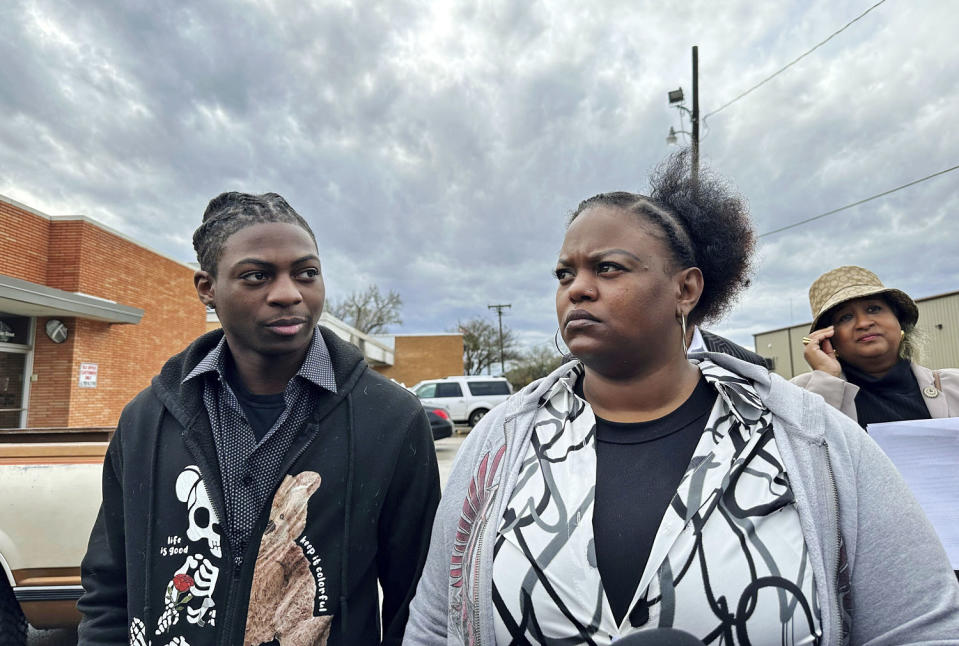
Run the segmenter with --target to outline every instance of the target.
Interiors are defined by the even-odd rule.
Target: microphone
[[[657,628],[630,634],[614,641],[614,646],[702,646],[703,642],[687,632],[672,628]]]

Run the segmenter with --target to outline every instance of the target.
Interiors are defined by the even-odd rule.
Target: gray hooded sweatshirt
[[[773,416],[774,435],[794,494],[804,538],[810,552],[818,597],[824,645],[959,644],[959,585],[937,535],[896,469],[877,445],[856,423],[826,403],[820,396],[802,389],[757,366],[720,353],[705,353],[711,361],[751,381]],[[496,531],[525,457],[539,400],[572,365],[567,363],[545,378],[531,384],[486,415],[460,448],[435,519],[427,563],[413,600],[404,640],[409,645],[473,644],[495,646],[492,594],[493,549]],[[469,578],[451,577],[451,568],[469,567]],[[464,551],[476,554],[475,560],[457,562]],[[470,532],[463,532],[463,517],[469,517]]]

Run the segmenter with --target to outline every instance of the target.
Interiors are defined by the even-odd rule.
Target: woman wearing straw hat
[[[843,266],[823,274],[810,286],[809,297],[814,319],[808,336],[803,338],[805,359],[814,371],[796,376],[792,381],[806,389],[819,394],[830,404],[855,420],[864,428],[871,423],[959,416],[959,370],[949,369],[933,371],[916,363],[916,328],[918,309],[914,301],[903,291],[885,287],[875,274],[861,267]]]

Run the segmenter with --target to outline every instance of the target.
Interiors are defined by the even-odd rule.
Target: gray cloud
[[[443,331],[469,316],[487,315],[487,303],[512,302],[507,320],[527,345],[551,342],[555,321],[551,270],[562,239],[565,216],[582,199],[607,189],[643,190],[649,170],[671,150],[663,141],[668,127],[680,124],[664,93],[680,84],[690,92],[689,44],[700,45],[701,106],[707,113],[794,58],[866,8],[827,3],[690,2],[675,7],[649,2],[558,3],[298,2],[126,3],[22,1],[0,10],[0,192],[46,212],[87,214],[179,260],[192,260],[190,236],[207,201],[222,190],[278,191],[316,227],[331,298],[375,282],[405,298],[403,332]],[[708,120],[702,147],[704,160],[732,180],[749,201],[758,232],[771,230],[956,164],[959,135],[948,127],[957,102],[959,67],[949,55],[959,24],[957,12],[933,3],[886,3],[782,75]],[[761,241],[754,284],[718,329],[749,345],[752,333],[807,319],[806,287],[819,273],[843,263],[863,264],[917,297],[958,288],[956,176],[947,176]]]

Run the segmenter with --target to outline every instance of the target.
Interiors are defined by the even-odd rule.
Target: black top
[[[618,423],[596,418],[596,437],[597,469],[593,524],[596,559],[606,595],[617,622],[622,621],[638,585],[666,508],[674,496],[708,420],[717,394],[702,376],[693,393],[680,407],[660,419],[638,423]],[[639,626],[646,622],[644,617],[632,623]]]
[[[841,362],[844,374],[849,382],[855,384],[860,389],[855,398],[858,422],[864,429],[871,423],[876,423],[920,419],[930,419],[930,415],[908,360],[901,359],[887,374],[880,378],[872,377],[845,362]]]
[[[235,558],[241,559],[254,535],[254,525],[262,510],[268,503],[283,476],[282,466],[298,433],[307,433],[312,409],[337,391],[330,354],[321,334],[314,333],[306,354],[295,376],[289,380],[279,397],[253,395],[246,388],[237,370],[234,358],[224,338],[190,371],[187,379],[198,379],[203,385],[203,400],[216,449],[226,507],[223,528],[234,549]]]
[[[227,352],[224,361],[226,379],[234,393],[241,408],[258,442],[262,441],[264,437],[284,411],[286,407],[283,391],[275,394],[259,395],[251,393],[246,387],[236,368],[231,353]]]

